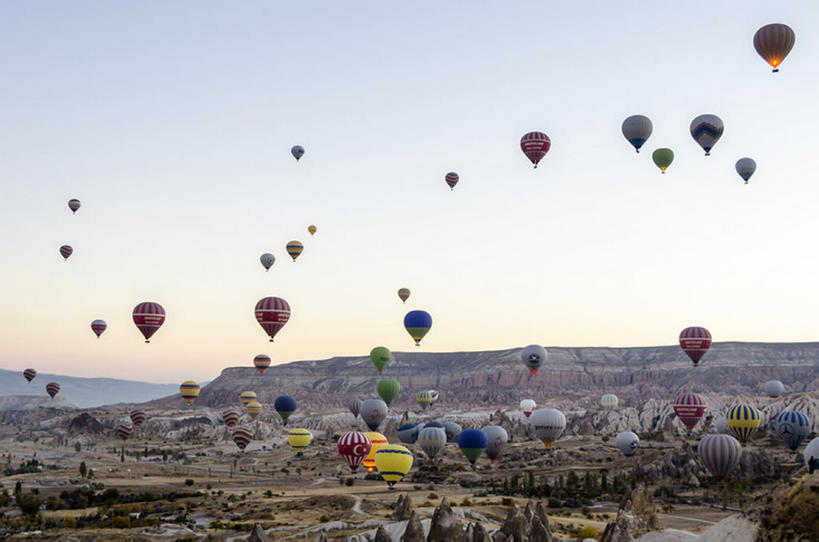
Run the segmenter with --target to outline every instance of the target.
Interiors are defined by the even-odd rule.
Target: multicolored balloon
[[[618,449],[627,457],[633,455],[639,447],[639,437],[634,433],[630,431],[626,431],[624,432],[620,432],[616,437],[615,443]]]
[[[345,460],[352,472],[356,472],[357,469],[370,452],[372,444],[367,434],[357,431],[350,431],[341,436],[337,443],[338,454]]]
[[[233,428],[238,422],[240,418],[240,412],[234,408],[230,408],[222,411],[222,418],[225,424],[229,428]]]
[[[36,376],[37,375],[37,371],[31,368],[28,368],[23,371],[23,375],[26,380],[30,383]]]
[[[59,248],[59,252],[62,257],[67,261],[67,259],[71,256],[73,252],[73,248],[69,245],[63,245]]]
[[[531,374],[535,375],[547,358],[547,354],[546,350],[543,346],[535,344],[531,344],[522,349],[521,354],[521,359],[525,365],[529,368]]]
[[[402,301],[404,304],[408,298],[409,298],[411,294],[410,289],[406,288],[400,288],[397,293],[398,296]]]
[[[606,410],[611,410],[615,409],[618,405],[619,400],[617,396],[611,393],[607,393],[602,396],[600,402],[602,407]]]
[[[687,327],[679,334],[679,343],[681,348],[691,360],[696,368],[702,357],[706,354],[712,343],[712,337],[709,331],[702,327]]]
[[[317,227],[314,225],[309,225],[307,229],[308,229],[308,233],[312,236],[314,236],[317,231]]]
[[[536,402],[531,399],[525,399],[520,402],[519,408],[522,411],[526,418],[529,418],[534,410],[537,408]]]
[[[624,136],[635,149],[637,153],[653,132],[653,126],[652,122],[648,117],[641,115],[631,115],[622,122],[621,130]]]
[[[432,401],[431,395],[430,395],[429,391],[422,391],[417,394],[416,400],[423,410],[424,410],[431,405]]]
[[[310,444],[312,440],[312,434],[309,430],[302,428],[296,428],[289,431],[287,439],[289,444],[295,451],[300,452],[307,448]]]
[[[741,404],[733,407],[727,412],[726,416],[727,424],[732,434],[743,444],[750,440],[761,423],[761,414],[757,409],[749,405]]]
[[[79,199],[70,199],[68,202],[68,206],[69,208],[72,212],[72,214],[75,214],[77,210],[81,207],[81,203]]]
[[[652,154],[652,159],[656,166],[660,169],[662,174],[666,173],[666,169],[670,166],[674,159],[674,154],[672,150],[668,148],[657,148]]]
[[[154,302],[141,302],[133,309],[132,318],[136,326],[143,335],[145,339],[145,343],[149,343],[150,339],[163,324],[166,317],[165,309],[159,304]]]
[[[746,157],[738,160],[735,165],[735,168],[740,177],[745,181],[745,184],[748,184],[749,179],[754,173],[756,169],[756,162],[750,158]]]
[[[445,175],[445,180],[452,191],[459,180],[459,175],[454,172],[450,172]]]
[[[200,393],[200,388],[199,384],[193,381],[184,381],[180,386],[180,392],[181,396],[186,403],[190,405],[196,400]]]
[[[772,67],[772,72],[778,72],[780,66],[795,44],[795,33],[789,26],[779,23],[765,25],[755,33],[753,40],[754,47],[759,55]]]
[[[545,156],[550,149],[551,143],[550,138],[544,133],[535,131],[527,133],[521,138],[520,145],[521,149],[528,159],[533,163],[536,169],[538,164]]]
[[[236,427],[232,432],[232,439],[239,449],[242,451],[248,446],[253,439],[254,432],[250,429],[246,427]]]
[[[702,438],[698,445],[698,454],[703,465],[712,475],[714,479],[718,481],[724,479],[739,463],[742,452],[742,448],[739,442],[733,437],[729,435],[719,434],[709,434]]]
[[[687,429],[691,431],[703,417],[707,409],[707,404],[704,398],[698,394],[690,392],[683,392],[676,396],[673,405],[673,409],[676,415]]]
[[[710,156],[710,151],[721,137],[724,131],[724,126],[723,122],[718,116],[711,114],[705,114],[697,117],[691,122],[690,128],[690,132],[694,140],[703,148],[706,156]]]
[[[271,360],[270,356],[263,354],[259,354],[254,357],[253,362],[254,366],[260,374],[264,374],[265,370],[270,366],[272,360]]]
[[[383,379],[378,382],[377,387],[377,391],[379,395],[383,400],[389,406],[398,394],[401,388],[400,383],[395,379]]]
[[[433,427],[426,424],[423,429],[419,432],[417,443],[428,457],[431,459],[443,450],[447,442],[446,434],[443,428],[439,427]]]
[[[246,405],[246,411],[254,421],[262,411],[263,409],[262,405],[257,401],[252,401]]]
[[[552,444],[563,434],[566,426],[566,420],[565,416],[561,411],[551,408],[535,410],[529,419],[536,437],[541,440],[546,448],[551,448]]]
[[[500,454],[505,445],[508,441],[508,435],[506,431],[503,427],[496,425],[490,425],[483,428],[482,430],[487,436],[486,456],[491,460],[495,460]]]
[[[296,145],[291,148],[291,153],[296,160],[299,161],[302,156],[304,155],[305,151],[304,147],[300,145]]]
[[[125,441],[130,437],[134,430],[134,426],[130,424],[118,424],[114,432],[116,437],[121,439]]]
[[[432,325],[432,320],[431,316],[428,312],[421,310],[414,310],[407,313],[404,318],[404,324],[405,328],[415,342],[416,347],[420,347],[420,342],[428,332]]]
[[[286,246],[286,250],[294,262],[300,256],[304,249],[304,245],[300,241],[294,240],[288,242]]]
[[[413,465],[414,459],[412,452],[405,447],[400,445],[389,444],[378,449],[374,456],[375,466],[381,476],[391,489],[407,474]]]
[[[260,261],[267,272],[275,262],[275,258],[273,254],[269,253],[263,253],[260,257]]]
[[[782,382],[777,380],[767,381],[764,385],[764,391],[766,395],[770,398],[776,398],[780,396],[784,391],[784,386]]]
[[[378,346],[371,349],[370,356],[371,361],[378,371],[380,375],[384,368],[388,365],[392,358],[392,352],[386,347],[382,346]]]
[[[243,391],[239,397],[241,402],[246,406],[251,402],[257,400],[257,394],[252,391]]]
[[[291,395],[283,395],[276,398],[274,402],[274,408],[280,416],[285,426],[287,425],[287,420],[297,408],[297,402]]]
[[[779,436],[791,450],[796,450],[799,446],[812,432],[812,424],[808,416],[801,412],[797,411],[783,411],[775,418],[774,425],[775,431]]]
[[[99,340],[101,335],[107,328],[107,324],[104,320],[96,319],[91,322],[91,328]]]
[[[137,409],[138,410],[132,410],[129,415],[134,427],[141,427],[147,418],[145,412]]]
[[[379,399],[367,399],[362,404],[360,414],[363,420],[372,431],[376,431],[386,417],[388,411],[386,403]]]
[[[387,438],[380,433],[372,431],[364,433],[370,441],[371,445],[369,453],[365,457],[362,463],[368,472],[372,472],[376,468],[375,459],[375,455],[379,449],[389,444]]]
[[[57,382],[52,382],[47,384],[45,388],[48,394],[52,399],[58,394],[60,390],[60,386]]]
[[[457,443],[464,456],[474,465],[479,458],[485,451],[488,446],[488,438],[485,432],[479,429],[467,429],[460,432],[457,439]]]
[[[258,301],[255,307],[254,312],[257,321],[270,338],[270,342],[273,342],[275,336],[284,326],[288,321],[291,315],[291,310],[289,305],[284,299],[277,297],[265,297]]]

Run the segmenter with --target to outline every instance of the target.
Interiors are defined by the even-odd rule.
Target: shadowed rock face
[[[75,417],[69,422],[68,431],[70,435],[87,434],[99,434],[104,431],[104,427],[99,421],[89,414],[85,412]]]

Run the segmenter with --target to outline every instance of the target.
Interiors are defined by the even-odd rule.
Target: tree
[[[40,499],[34,495],[24,495],[20,494],[17,499],[17,503],[21,511],[24,515],[32,518],[37,516],[40,509],[41,503]]]
[[[81,443],[78,441],[77,441],[74,446],[75,451],[78,453],[81,451],[82,447],[81,448]]]
[[[79,467],[79,472],[82,478],[85,478],[88,472],[87,466],[85,462],[86,461],[82,461]]]

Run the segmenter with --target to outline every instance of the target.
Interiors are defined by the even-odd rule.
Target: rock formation
[[[68,433],[72,435],[85,434],[99,434],[103,432],[104,428],[98,420],[86,412],[84,412],[71,419],[68,426]]]
[[[424,530],[419,517],[415,511],[413,510],[409,519],[404,533],[401,539],[401,542],[425,542]]]
[[[265,534],[264,530],[260,524],[256,523],[253,528],[246,542],[270,542],[270,538]]]
[[[434,511],[427,540],[427,542],[450,542],[460,540],[463,535],[463,531],[454,513],[447,497],[444,497],[441,503]]]
[[[539,501],[535,506],[530,500],[522,511],[517,505],[510,509],[501,527],[492,537],[493,542],[553,542],[554,538],[551,532],[547,515],[543,506]]]
[[[374,537],[372,542],[391,542],[391,538],[390,536],[382,525],[379,525],[377,529]]]
[[[400,494],[396,503],[396,505],[391,518],[395,521],[401,521],[408,520],[413,513],[411,497],[408,495]]]

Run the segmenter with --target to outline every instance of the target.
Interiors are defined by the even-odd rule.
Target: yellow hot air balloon
[[[370,451],[362,462],[362,463],[369,473],[371,472],[376,468],[375,455],[379,449],[389,444],[388,440],[383,434],[376,432],[365,432],[366,436],[370,439],[371,445]]]
[[[180,393],[183,399],[189,406],[195,401],[198,396],[200,392],[200,386],[196,382],[192,381],[184,381],[180,386]]]
[[[398,291],[398,297],[404,302],[409,298],[410,294],[411,294],[410,289],[406,288],[400,288]]]
[[[290,255],[294,262],[295,262],[299,255],[303,252],[304,248],[303,244],[299,241],[294,240],[287,243],[286,248],[287,253]]]
[[[316,233],[317,229],[318,228],[314,225],[311,225],[307,227],[309,234],[312,236]]]
[[[312,435],[309,430],[301,428],[297,428],[290,430],[287,438],[288,442],[295,451],[300,452],[308,447],[312,440]]]
[[[262,411],[262,405],[258,402],[254,400],[250,402],[246,405],[247,414],[248,413],[254,421]]]
[[[375,465],[381,476],[387,483],[390,489],[406,475],[412,467],[414,459],[412,452],[403,446],[394,444],[381,447],[375,454]]]
[[[245,391],[240,394],[240,401],[246,406],[251,402],[256,400],[257,396],[255,392],[251,391]]]
[[[750,440],[761,422],[761,416],[759,411],[750,405],[740,404],[731,408],[726,415],[726,420],[728,427],[731,432],[741,443],[745,443]]]

